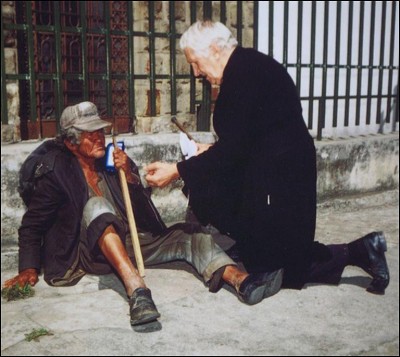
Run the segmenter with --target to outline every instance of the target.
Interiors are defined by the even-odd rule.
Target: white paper
[[[180,145],[182,153],[184,156],[186,160],[193,156],[196,156],[197,150],[197,146],[194,140],[189,140],[189,139],[186,134],[185,134],[181,132],[180,135]]]

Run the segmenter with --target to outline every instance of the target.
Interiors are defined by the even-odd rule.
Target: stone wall
[[[322,141],[316,143],[318,174],[317,191],[319,204],[328,199],[395,189],[399,186],[399,133],[395,134],[378,135],[335,141]],[[17,192],[18,171],[23,161],[41,142],[40,141],[3,145],[1,155],[1,200],[2,204],[1,215],[1,246],[16,246],[17,232],[25,207]],[[122,135],[117,138],[125,142],[127,152],[138,165],[140,170],[148,163],[155,161],[175,162],[182,159],[179,144],[179,134],[165,133],[152,135]],[[183,184],[180,180],[171,185],[162,189],[154,189],[152,197],[163,218],[167,222],[184,221],[188,201],[181,191]],[[210,133],[192,133],[197,142],[210,143],[215,141],[214,135]]]
[[[20,129],[19,104],[19,93],[18,82],[7,80],[6,83],[7,105],[8,111],[8,124],[1,125],[1,142],[15,142],[21,140]],[[18,68],[17,43],[15,36],[15,32],[6,30],[4,32],[4,43],[5,47],[4,51],[5,71],[8,74],[18,74]],[[2,1],[1,5],[2,7],[3,23],[11,23],[14,21],[15,13],[14,1]]]

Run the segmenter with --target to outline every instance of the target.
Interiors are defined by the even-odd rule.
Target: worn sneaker
[[[238,295],[239,300],[249,305],[253,305],[259,303],[264,299],[269,297],[277,293],[280,289],[282,284],[284,269],[279,269],[279,270],[272,272],[254,274],[250,274],[241,284],[239,288]]]
[[[151,293],[150,289],[146,288],[137,288],[133,293],[129,300],[130,310],[130,322],[132,326],[140,325],[157,320],[160,316],[160,315],[152,299]]]

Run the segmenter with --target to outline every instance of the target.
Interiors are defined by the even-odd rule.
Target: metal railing
[[[261,45],[266,53],[273,56],[287,67],[295,82],[301,97],[307,125],[319,141],[324,136],[339,136],[343,134],[365,134],[375,132],[394,131],[398,130],[398,112],[399,26],[397,1],[280,1],[270,2],[265,7],[264,15],[268,12],[268,23],[260,31]]]
[[[297,86],[303,106],[305,120],[311,133],[317,138],[398,130],[399,24],[397,2],[393,1],[295,1],[258,2],[222,1],[159,2],[168,7],[169,26],[166,30],[158,25],[156,2],[147,2],[147,22],[141,28],[137,28],[139,21],[135,18],[137,2],[127,1],[96,2],[58,1],[18,1],[16,23],[1,23],[2,124],[8,124],[6,81],[16,81],[20,84],[21,110],[21,122],[43,123],[52,118],[56,123],[64,106],[79,100],[93,100],[104,116],[129,121],[127,128],[131,131],[137,111],[137,87],[144,83],[148,88],[148,116],[157,116],[157,98],[160,82],[169,82],[170,108],[169,112],[173,117],[178,113],[177,102],[179,81],[189,81],[189,113],[197,115],[197,131],[209,130],[214,97],[209,84],[195,79],[189,72],[184,73],[177,71],[177,42],[181,35],[177,29],[177,12],[184,3],[185,14],[192,23],[201,18],[209,18],[223,22],[232,29],[240,44],[254,47],[274,57],[285,66]],[[19,48],[25,42],[25,48],[19,52],[20,61],[18,73],[6,73],[4,57],[4,30],[16,33]],[[156,41],[168,41],[169,59],[168,71],[156,72]],[[252,44],[244,43],[244,17],[250,8],[253,19],[246,18],[247,26],[252,28]],[[39,44],[47,41],[51,46],[50,60],[38,51]],[[147,43],[147,52],[137,52],[135,46],[143,41]],[[136,66],[147,59],[149,63],[148,71]],[[74,41],[78,44],[74,51],[65,49]],[[72,70],[65,69],[74,65],[78,66]],[[236,16],[232,27],[232,13]],[[43,57],[48,61],[43,66]]]

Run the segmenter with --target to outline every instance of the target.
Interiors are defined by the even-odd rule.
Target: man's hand
[[[146,181],[150,186],[159,187],[164,187],[168,184],[175,179],[179,178],[179,173],[177,169],[177,164],[171,164],[159,162],[155,162],[148,165],[143,169],[148,173],[145,177]]]
[[[196,155],[198,155],[208,150],[213,144],[208,144],[196,143],[197,148],[197,152]]]
[[[127,154],[122,150],[118,147],[116,147],[113,152],[113,155],[114,165],[117,170],[122,169],[125,173],[126,178],[128,183],[135,184],[141,183],[139,177],[132,173],[129,158]]]
[[[37,269],[26,269],[21,272],[16,276],[4,282],[4,287],[9,288],[14,287],[17,283],[20,287],[24,287],[27,283],[34,287],[38,281],[38,274],[36,270]]]

